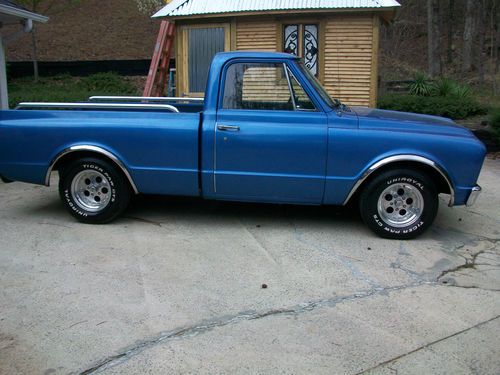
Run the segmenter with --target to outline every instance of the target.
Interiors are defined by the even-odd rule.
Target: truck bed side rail
[[[131,96],[93,96],[88,99],[91,102],[139,102],[146,103],[150,102],[159,103],[169,103],[173,102],[180,103],[198,103],[200,104],[204,102],[204,98],[195,98],[173,97],[153,97]]]
[[[94,109],[111,110],[115,109],[130,110],[156,110],[173,112],[175,113],[179,113],[179,111],[175,106],[167,104],[155,104],[133,103],[55,103],[33,102],[25,102],[17,104],[16,110],[27,109]]]

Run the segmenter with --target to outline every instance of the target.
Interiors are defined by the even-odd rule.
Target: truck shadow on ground
[[[349,223],[355,226],[362,226],[363,224],[356,205],[340,206],[317,206],[282,204],[247,203],[224,201],[212,201],[195,198],[145,195],[139,195],[133,199],[128,209],[123,215],[124,219],[131,218],[150,220],[160,222],[173,217],[180,219],[214,220],[243,219],[255,221],[281,221],[286,220],[315,222],[315,221],[335,223],[336,222]]]

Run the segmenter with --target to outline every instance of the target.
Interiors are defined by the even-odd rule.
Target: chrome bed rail
[[[164,110],[176,113],[180,112],[175,106],[166,104],[156,104],[134,103],[55,103],[33,102],[24,102],[17,105],[16,110],[25,109],[108,109],[112,110],[115,109],[156,110]]]
[[[132,102],[173,102],[196,103],[203,103],[205,99],[201,98],[195,98],[173,97],[152,97],[130,96],[91,96],[88,100],[92,102],[127,102],[127,101]]]

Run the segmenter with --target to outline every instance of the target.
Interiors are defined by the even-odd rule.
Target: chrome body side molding
[[[343,203],[344,206],[356,192],[359,188],[366,180],[369,176],[380,168],[387,165],[392,163],[406,161],[415,162],[423,164],[430,166],[440,174],[446,181],[450,191],[450,199],[448,204],[450,207],[454,205],[455,193],[453,185],[450,178],[447,174],[438,164],[431,160],[421,156],[413,155],[407,154],[409,155],[397,155],[385,158],[377,162],[368,168],[358,180]]]
[[[50,176],[53,169],[57,162],[62,158],[67,155],[76,152],[86,151],[87,152],[92,152],[103,155],[112,160],[113,163],[119,167],[124,174],[128,180],[135,194],[138,194],[139,192],[130,174],[125,166],[115,155],[108,151],[100,147],[88,145],[78,145],[66,149],[57,155],[51,163],[48,169],[45,180],[45,185],[48,186],[50,185]]]

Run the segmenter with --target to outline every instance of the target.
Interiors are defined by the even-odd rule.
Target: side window
[[[316,110],[316,109],[310,98],[303,88],[290,71],[288,69],[288,75],[289,75],[294,98],[295,105],[297,110]]]
[[[273,110],[295,110],[283,64],[257,63],[234,63],[227,70],[225,84],[223,102],[223,109]]]

